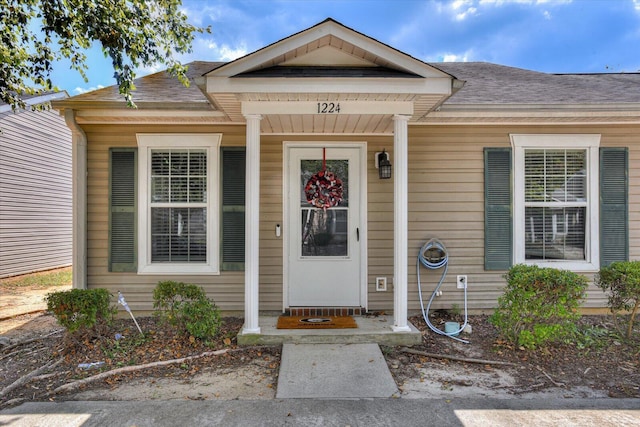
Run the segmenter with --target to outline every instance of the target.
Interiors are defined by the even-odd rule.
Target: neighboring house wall
[[[455,304],[462,306],[462,292],[455,289],[456,274],[468,274],[469,308],[479,310],[494,308],[504,286],[503,271],[484,271],[484,147],[510,147],[510,134],[534,134],[585,133],[602,134],[601,147],[629,147],[629,164],[630,260],[640,257],[640,230],[639,224],[640,176],[636,172],[640,162],[640,127],[632,125],[549,125],[523,126],[415,125],[409,127],[409,310],[419,309],[415,262],[418,250],[431,236],[440,238],[449,250],[449,272],[443,288],[444,295],[435,301],[434,308],[448,308]],[[262,135],[261,140],[260,310],[280,310],[282,306],[283,239],[275,236],[274,226],[283,222],[283,141],[367,141],[368,235],[368,309],[391,309],[393,305],[393,180],[379,180],[372,160],[375,152],[387,149],[394,164],[393,136],[333,136],[309,135],[284,136]],[[116,147],[137,147],[136,133],[222,133],[221,147],[244,146],[246,128],[239,126],[84,125],[88,140],[88,284],[90,288],[104,287],[113,292],[124,291],[131,306],[137,310],[152,310],[152,290],[160,280],[181,280],[201,285],[224,311],[241,311],[244,306],[244,271],[222,271],[220,275],[139,275],[135,273],[116,273],[108,271],[108,247],[109,217],[108,213],[109,149]],[[428,297],[439,279],[441,271],[429,271],[422,269],[423,289]],[[591,285],[585,307],[603,307],[605,303],[604,293]],[[389,280],[388,291],[376,293],[374,284],[376,276],[386,276]]]
[[[9,110],[0,114],[0,278],[72,265],[72,160],[71,133],[57,111],[22,111],[15,114]]]

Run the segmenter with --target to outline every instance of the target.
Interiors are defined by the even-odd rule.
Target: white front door
[[[288,232],[286,279],[287,288],[285,293],[289,298],[284,304],[289,307],[304,306],[343,307],[363,305],[363,288],[362,255],[365,230],[362,223],[361,204],[364,199],[361,172],[361,159],[364,147],[329,145],[328,146],[288,147],[288,192],[287,227]],[[342,182],[342,200],[335,206],[324,209],[315,207],[307,201],[305,187],[311,177],[323,169],[323,162],[326,171],[331,172]]]

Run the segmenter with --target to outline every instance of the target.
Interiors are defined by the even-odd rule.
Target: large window
[[[206,231],[207,207],[207,150],[175,149],[152,149],[150,153],[151,159],[151,185],[150,198],[151,220],[151,262],[206,262],[207,235]]]
[[[514,176],[515,180],[514,197],[514,246],[516,263],[532,263],[576,270],[594,270],[598,268],[598,157],[599,135],[512,135],[514,150]]]
[[[172,273],[191,274],[214,273],[219,272],[218,251],[218,182],[213,178],[218,176],[218,151],[221,135],[213,134],[138,134],[139,156],[139,242],[138,271],[142,273]]]
[[[585,260],[587,199],[586,184],[586,150],[540,149],[525,149],[525,177],[525,260]]]

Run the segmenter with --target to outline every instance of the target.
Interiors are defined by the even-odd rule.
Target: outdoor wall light
[[[389,160],[389,154],[384,150],[375,154],[375,165],[379,172],[379,179],[390,179],[392,172],[392,166]]]

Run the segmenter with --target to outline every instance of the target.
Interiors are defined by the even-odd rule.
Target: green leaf
[[[181,0],[114,0],[108,1],[72,0],[59,1],[39,0],[0,0],[0,101],[11,105],[14,110],[25,108],[24,96],[53,90],[54,86],[49,77],[54,63],[63,59],[69,60],[72,69],[79,73],[86,81],[87,59],[84,51],[96,43],[100,45],[106,57],[110,57],[114,71],[114,77],[124,100],[131,106],[135,106],[134,99],[136,69],[160,65],[166,65],[183,84],[189,84],[185,74],[186,68],[176,59],[177,55],[191,52],[191,46],[197,33],[210,32],[210,28],[201,28],[188,23],[186,14],[181,10]]]

